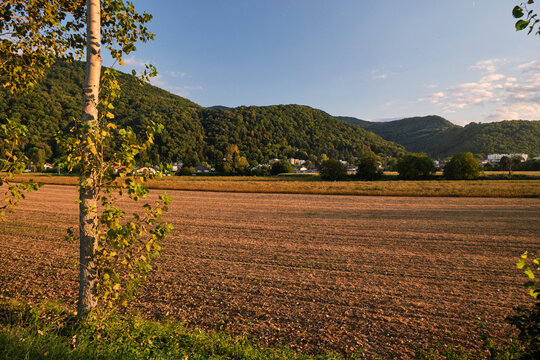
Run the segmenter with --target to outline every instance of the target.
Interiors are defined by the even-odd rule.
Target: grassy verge
[[[523,198],[540,197],[540,180],[531,175],[515,174],[516,178],[507,178],[502,174],[492,174],[481,180],[465,181],[432,180],[424,181],[394,181],[396,174],[388,174],[385,181],[360,181],[352,180],[336,182],[321,181],[319,177],[311,175],[289,175],[274,177],[228,177],[206,176],[173,176],[152,180],[148,183],[151,188],[173,190],[260,193],[279,193],[302,194],[397,196],[487,197],[506,197]],[[25,174],[16,178],[20,180],[32,178],[45,184],[68,185],[76,185],[77,177],[45,174]]]
[[[200,360],[204,359],[289,360],[338,360],[366,358],[362,351],[345,357],[334,353],[326,353],[319,355],[309,355],[301,354],[284,347],[280,348],[260,347],[246,337],[232,337],[224,333],[209,333],[198,330],[188,330],[176,321],[158,322],[146,320],[141,318],[112,315],[87,320],[80,323],[76,322],[74,314],[57,302],[48,302],[33,306],[15,301],[0,302],[0,360],[25,359],[165,359]],[[470,350],[456,345],[434,342],[428,347],[416,348],[414,359],[454,359],[458,360],[473,359],[492,360],[515,359],[535,359],[534,355],[523,353],[523,345],[510,338],[501,344],[494,344],[487,335],[482,335],[477,329],[474,334],[483,345],[480,349]],[[382,356],[369,356],[375,359],[390,359]]]
[[[154,322],[135,317],[110,316],[97,320],[89,320],[82,323],[77,323],[73,314],[58,303],[45,303],[33,307],[19,302],[1,302],[0,307],[0,359],[159,359],[257,359],[324,360],[339,360],[343,357],[331,353],[315,356],[303,355],[286,348],[267,348],[256,346],[245,337],[231,337],[222,333],[207,333],[200,331],[187,330],[181,324],[174,322]]]

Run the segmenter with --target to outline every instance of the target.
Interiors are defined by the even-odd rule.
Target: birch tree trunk
[[[100,15],[101,9],[100,0],[87,0],[87,17],[86,21],[87,31],[86,74],[83,89],[82,119],[84,124],[88,126],[86,137],[83,163],[85,178],[80,184],[79,197],[80,201],[79,206],[80,261],[80,281],[78,305],[77,310],[79,319],[85,317],[97,304],[96,288],[98,275],[95,259],[98,243],[98,227],[96,170],[89,161],[93,144],[93,135],[96,131],[98,118],[98,102],[102,60],[100,51],[101,45],[101,32]]]

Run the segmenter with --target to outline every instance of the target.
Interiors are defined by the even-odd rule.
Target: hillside
[[[385,139],[402,145],[410,152],[425,152],[436,158],[446,158],[460,152],[471,152],[479,156],[484,156],[491,153],[526,153],[533,156],[540,156],[540,121],[524,121],[520,120],[489,123],[471,123],[463,127],[456,125],[441,117],[434,116],[416,117],[387,122],[370,122],[348,117],[335,117],[373,132]]]
[[[378,153],[394,155],[404,152],[403,148],[361,128],[339,121],[322,111],[299,105],[285,105],[261,107],[217,108],[204,108],[186,99],[150,85],[142,86],[129,75],[120,73],[122,94],[115,104],[115,121],[123,126],[130,126],[137,131],[143,129],[151,120],[165,125],[165,131],[156,137],[156,145],[142,160],[153,162],[162,161],[168,162],[181,161],[193,163],[205,161],[214,162],[223,155],[229,145],[236,144],[247,158],[261,163],[273,158],[292,156],[304,156],[315,160],[323,154],[333,157],[352,160],[368,147]],[[84,75],[84,64],[59,62],[53,66],[43,79],[30,94],[16,96],[0,93],[0,122],[7,118],[18,118],[29,127],[30,133],[24,150],[37,162],[52,161],[62,155],[54,139],[59,130],[68,130],[73,118],[79,117],[82,99],[80,90]]]

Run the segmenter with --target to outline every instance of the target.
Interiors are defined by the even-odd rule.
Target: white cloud
[[[172,77],[170,76],[166,76],[159,74],[157,76],[150,79],[150,83],[153,85],[168,91],[179,96],[186,97],[190,95],[192,91],[201,91],[205,89],[200,85],[192,86],[172,84],[169,82]],[[169,71],[164,73],[169,74]]]
[[[146,63],[147,64],[151,64],[152,62],[148,60],[146,60],[140,59],[135,56],[132,56],[128,57],[123,60],[125,64],[126,65],[135,67],[140,68],[145,68]]]
[[[478,81],[468,82],[449,87],[444,91],[435,92],[424,98],[419,99],[419,101],[429,101],[433,104],[441,106],[447,114],[473,106],[489,106],[490,112],[487,116],[486,121],[522,119],[540,119],[540,61],[533,61],[516,66],[513,70],[518,75],[514,76],[506,76],[498,69],[497,64],[500,60],[492,59],[478,62],[468,69],[479,70],[482,74]]]
[[[540,65],[540,62],[536,61],[538,60],[535,60],[519,65],[517,68],[521,70],[527,69]]]
[[[472,66],[468,69],[479,70],[489,73],[493,73],[497,71],[497,66],[495,65],[501,61],[498,59],[487,59],[489,60],[484,60],[478,61]]]
[[[493,113],[488,116],[487,120],[490,121],[515,120],[523,119],[524,120],[533,120],[540,119],[540,104],[536,104],[524,102],[514,102],[514,103],[506,105],[496,109]]]
[[[494,82],[501,80],[505,78],[505,75],[498,73],[492,73],[481,78],[480,81],[481,83],[485,83]]]
[[[169,71],[165,72],[170,76],[174,78],[185,78],[187,75],[187,73],[185,72]]]
[[[430,95],[426,98],[422,98],[418,100],[421,101],[428,101],[434,104],[438,105],[440,104],[440,100],[445,97],[445,93],[443,92],[437,92]]]

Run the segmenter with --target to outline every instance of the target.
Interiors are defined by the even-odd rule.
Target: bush
[[[452,158],[447,164],[444,171],[444,175],[446,179],[455,180],[473,180],[478,178],[481,172],[481,168],[479,163],[474,157],[472,153],[468,152],[462,152],[464,153],[459,153],[452,157]]]
[[[356,175],[360,180],[364,180],[371,181],[376,180],[382,177],[383,171],[379,167],[380,163],[380,159],[377,155],[370,151],[369,151],[362,154],[360,158],[358,163],[358,167]]]
[[[283,173],[292,173],[292,165],[287,161],[283,160],[281,161],[277,161],[273,163],[270,170],[270,174],[273,175],[277,175]]]
[[[330,160],[323,161],[320,166],[319,171],[321,178],[325,180],[341,180],[347,178],[347,170],[345,166],[338,160],[332,159],[328,159]]]
[[[191,175],[195,172],[195,168],[191,166],[184,166],[178,170],[176,174],[176,175],[181,176]]]
[[[535,299],[535,303],[531,307],[520,306],[515,308],[517,314],[506,319],[519,330],[519,334],[518,339],[523,346],[524,350],[524,354],[520,359],[540,359],[540,281],[537,280],[540,278],[540,257],[532,253],[525,252],[517,263],[517,268],[523,271],[527,277],[527,281],[523,285],[529,290],[529,294]]]
[[[264,166],[256,167],[252,168],[250,171],[250,175],[255,176],[266,176],[270,175],[270,167],[266,165],[262,165]]]
[[[410,180],[416,180],[427,179],[431,177],[436,172],[436,168],[434,167],[433,162],[425,153],[409,153],[401,156],[397,163],[396,168],[398,172],[401,179]]]

